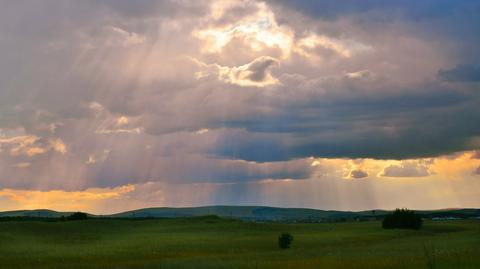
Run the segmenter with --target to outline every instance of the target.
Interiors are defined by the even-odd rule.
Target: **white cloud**
[[[267,48],[279,48],[282,52],[283,57],[288,57],[293,43],[293,32],[288,27],[278,25],[274,14],[265,3],[259,2],[232,2],[230,3],[217,2],[212,5],[212,14],[210,15],[213,20],[219,20],[225,15],[219,10],[226,10],[225,4],[231,7],[244,5],[248,3],[253,12],[235,20],[219,26],[212,26],[202,29],[197,29],[192,34],[204,42],[203,52],[208,53],[221,53],[225,46],[233,40],[238,39],[244,40],[253,51],[261,51]]]
[[[299,39],[295,44],[294,51],[307,58],[321,59],[327,56],[329,51],[343,58],[351,58],[355,53],[371,49],[370,47],[355,41],[346,39],[347,40],[338,39],[322,35],[313,34],[313,33]]]
[[[87,159],[86,164],[95,164],[96,162],[95,156],[91,154],[88,156],[88,161]]]
[[[203,129],[200,129],[194,132],[197,133],[195,134],[201,135],[206,133],[209,132],[209,129],[205,128],[201,128]]]
[[[397,165],[392,165],[385,167],[385,168],[380,176],[387,177],[425,177],[430,175],[429,168],[427,164],[415,161],[404,161]]]
[[[375,77],[375,74],[369,70],[361,70],[359,71],[346,73],[345,77],[352,79],[367,79]]]
[[[113,26],[109,26],[111,27],[107,27],[108,31],[112,33],[111,45],[119,45],[129,47],[127,46],[132,46],[142,44],[146,41],[146,37],[137,33],[133,32],[128,32],[118,27]]]

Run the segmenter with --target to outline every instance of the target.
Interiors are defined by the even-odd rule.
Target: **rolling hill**
[[[322,210],[303,208],[284,208],[260,206],[206,206],[202,207],[196,207],[174,208],[167,207],[153,208],[147,208],[108,215],[96,215],[90,214],[91,217],[118,218],[163,218],[194,217],[210,215],[216,215],[220,217],[240,219],[246,221],[291,221],[320,222],[352,220],[364,220],[382,217],[389,212],[385,210],[372,210],[355,212],[349,211]],[[480,218],[480,209],[441,209],[443,210],[417,211],[417,212],[428,218]],[[37,210],[21,210],[0,212],[0,218],[11,217],[48,218],[58,218],[72,214],[72,212],[61,212],[45,209],[39,209]]]

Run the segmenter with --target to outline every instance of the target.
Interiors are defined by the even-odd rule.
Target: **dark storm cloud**
[[[218,150],[221,155],[233,158],[260,161],[276,161],[308,156],[397,159],[436,156],[453,152],[472,149],[471,140],[480,133],[480,126],[470,123],[480,121],[478,93],[474,92],[468,93],[449,89],[436,85],[423,85],[422,87],[431,89],[424,91],[409,90],[409,94],[394,96],[360,96],[345,98],[329,98],[327,103],[323,98],[319,97],[285,108],[279,115],[266,114],[243,120],[232,121],[227,123],[231,127],[244,128],[251,133],[239,137],[229,137],[219,141]]]
[[[457,66],[452,69],[446,70],[440,70],[438,74],[439,74],[440,78],[447,81],[458,82],[480,82],[480,65],[467,64],[463,64]]]
[[[446,16],[452,14],[456,9],[471,8],[478,8],[479,4],[472,1],[434,0],[418,1],[411,1],[395,0],[391,1],[373,0],[366,0],[362,1],[350,0],[342,1],[341,5],[336,0],[311,1],[305,0],[295,1],[281,0],[279,1],[271,1],[272,4],[277,4],[298,10],[313,17],[317,18],[336,19],[340,17],[365,13],[370,12],[392,12],[396,11],[405,16],[411,19],[424,20],[442,16]]]

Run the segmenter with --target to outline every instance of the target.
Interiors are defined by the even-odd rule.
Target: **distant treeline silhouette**
[[[45,221],[49,222],[66,221],[85,220],[89,218],[87,213],[81,212],[75,212],[70,215],[66,216],[55,217],[33,216],[8,216],[0,217],[0,221]]]
[[[421,216],[417,214],[413,211],[406,209],[396,209],[392,214],[386,215],[382,223],[382,227],[385,229],[396,229],[394,228],[403,229],[413,229],[417,230],[420,229],[423,223]]]
[[[61,217],[65,219],[63,220],[70,220],[68,221],[75,220],[84,220],[88,219],[88,217],[87,213],[81,212],[76,212],[66,217],[63,216]]]

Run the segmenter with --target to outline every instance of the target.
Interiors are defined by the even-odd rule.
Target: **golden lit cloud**
[[[111,129],[99,130],[95,133],[102,134],[110,134],[121,133],[138,134],[142,132],[142,129],[138,127],[137,128],[127,129]]]
[[[319,158],[312,161],[311,166],[318,167],[332,167],[332,171],[341,171],[341,176],[346,179],[353,178],[355,173],[358,176],[364,177],[368,176],[374,178],[428,178],[451,179],[461,179],[467,177],[471,177],[476,168],[480,165],[480,159],[474,158],[476,151],[467,151],[449,156],[441,156],[433,158],[427,158],[399,160],[356,159]]]
[[[27,168],[31,166],[31,163],[27,162],[23,162],[19,163],[12,165],[17,168]]]
[[[18,155],[23,154],[30,156],[34,156],[34,155],[43,153],[46,151],[41,148],[33,146],[39,139],[39,137],[30,135],[23,136],[18,136],[12,137],[0,138],[0,148],[3,148],[5,146],[10,146],[10,154],[14,156]]]
[[[411,161],[402,161],[398,164],[389,165],[384,168],[383,172],[381,172],[381,176],[386,177],[425,177],[430,175],[431,173],[429,170],[429,163],[423,160],[415,160]]]
[[[10,148],[9,152],[11,156],[25,155],[31,157],[38,155],[43,154],[51,150],[64,154],[66,153],[66,146],[61,139],[53,139],[47,144],[42,142],[42,140],[40,137],[33,135],[27,135],[23,136],[19,136],[6,138],[0,138],[0,148],[7,146]]]
[[[480,159],[474,159],[475,153],[476,152],[472,151],[462,153],[458,156],[444,156],[436,158],[433,164],[431,169],[436,173],[443,176],[444,178],[453,179],[461,179],[467,176],[480,166]]]
[[[129,119],[127,117],[123,116],[122,116],[118,118],[117,119],[117,123],[116,121],[117,125],[121,126],[124,125],[125,125],[129,123]]]
[[[55,139],[51,141],[51,145],[54,150],[62,154],[65,154],[67,151],[66,146],[62,140],[60,139]]]

